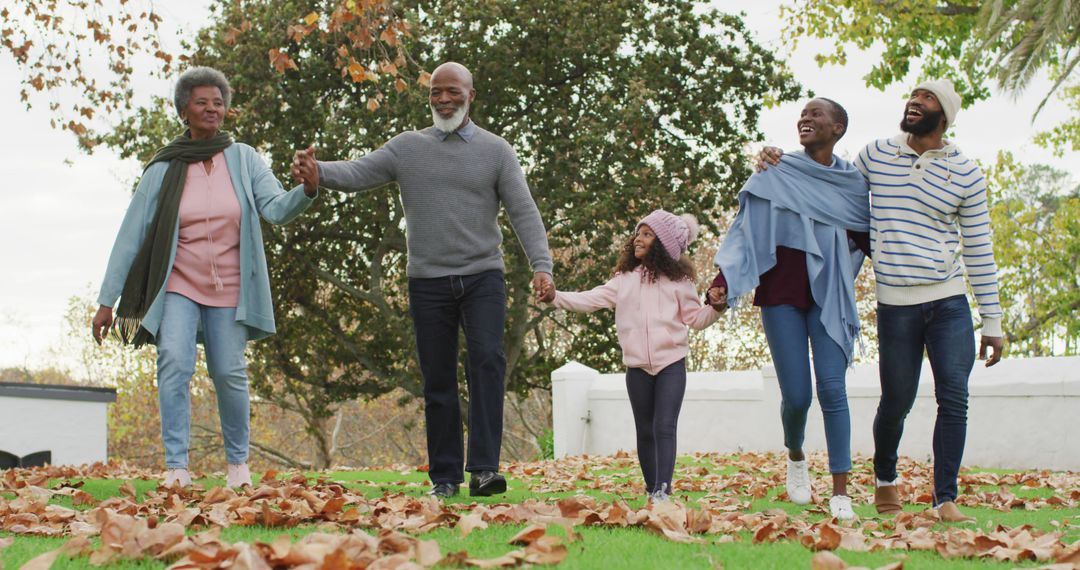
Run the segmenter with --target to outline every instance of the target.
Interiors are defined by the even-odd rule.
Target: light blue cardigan
[[[249,340],[264,338],[276,332],[267,265],[259,220],[260,215],[272,224],[286,224],[306,210],[314,200],[305,194],[302,185],[286,191],[254,148],[241,143],[235,143],[223,150],[227,167],[241,207],[240,238],[240,289],[235,319],[247,327]],[[135,256],[144,239],[156,210],[161,185],[168,163],[158,162],[146,169],[131,200],[111,252],[97,302],[101,305],[113,307],[119,297]],[[166,281],[142,319],[141,326],[156,337],[161,322]],[[169,260],[170,274],[175,257],[177,242],[174,237]],[[179,221],[174,235],[178,235]]]

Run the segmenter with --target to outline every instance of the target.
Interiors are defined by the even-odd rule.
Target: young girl
[[[686,386],[685,358],[688,352],[688,327],[703,329],[716,321],[722,309],[702,304],[695,290],[693,265],[685,254],[698,229],[696,219],[690,214],[677,215],[657,209],[638,223],[634,234],[626,243],[612,279],[605,284],[586,292],[547,292],[544,299],[559,308],[577,312],[590,312],[605,308],[614,308],[619,341],[627,369],[626,384],[635,421],[638,455],[648,494],[656,502],[666,501],[670,492],[676,456],[676,426]]]

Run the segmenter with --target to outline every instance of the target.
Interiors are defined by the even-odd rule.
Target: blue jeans
[[[236,307],[205,307],[178,293],[166,293],[161,324],[156,338],[158,386],[162,436],[168,468],[187,468],[190,431],[190,382],[195,370],[196,358],[196,335],[201,320],[208,372],[215,386],[226,457],[229,464],[242,464],[247,462],[249,441],[249,398],[245,351],[248,336],[246,327],[235,320]]]
[[[968,382],[975,358],[975,345],[972,318],[966,294],[910,306],[878,304],[879,367],[882,393],[874,423],[875,454],[874,465],[876,477],[884,481],[895,480],[899,445],[903,432],[905,418],[913,406],[917,393],[924,348],[933,372],[938,409],[933,437],[934,467],[934,505],[952,501],[957,497],[957,478],[966,441]]]
[[[434,483],[460,484],[464,481],[462,465],[465,460],[461,412],[458,392],[459,330],[463,328],[467,349],[464,370],[469,397],[468,422],[468,460],[465,466],[466,471],[498,471],[502,439],[506,360],[502,347],[506,308],[505,280],[502,271],[493,270],[472,275],[431,278],[409,278],[408,283],[410,310],[413,320],[419,362],[424,383],[425,419],[430,480]]]
[[[851,470],[850,445],[850,419],[846,391],[846,358],[843,350],[827,333],[821,321],[821,308],[816,304],[806,311],[790,305],[762,306],[762,321],[779,382],[782,397],[781,414],[786,447],[790,450],[802,450],[808,413],[813,397],[809,347],[813,352],[813,367],[824,423],[830,472],[835,474],[846,473]]]
[[[676,439],[678,418],[686,389],[686,376],[685,358],[663,368],[654,376],[639,368],[628,368],[625,381],[635,422],[638,457],[648,492],[654,492],[663,488],[671,492],[677,445]]]

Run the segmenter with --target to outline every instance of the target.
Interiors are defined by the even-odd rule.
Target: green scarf
[[[174,243],[180,204],[189,164],[205,161],[234,143],[231,135],[225,132],[219,132],[211,138],[194,140],[187,131],[156,152],[145,168],[157,162],[169,162],[161,184],[156,211],[144,239],[128,273],[116,312],[116,317],[113,327],[125,344],[132,344],[137,348],[153,340],[152,335],[140,325],[143,318],[167,279],[171,252]]]

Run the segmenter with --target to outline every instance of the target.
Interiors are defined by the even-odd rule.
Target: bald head
[[[432,72],[429,94],[429,98],[434,126],[443,132],[452,132],[465,125],[468,120],[469,107],[475,96],[472,74],[461,64],[454,62],[448,62],[440,65]]]
[[[432,84],[440,79],[457,81],[469,89],[473,89],[473,78],[471,73],[466,67],[459,63],[455,62],[445,62],[437,67],[432,74]]]

